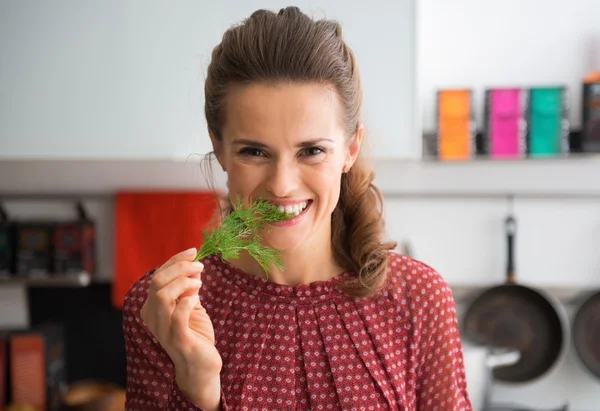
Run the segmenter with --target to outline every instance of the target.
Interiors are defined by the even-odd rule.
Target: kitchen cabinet
[[[219,41],[224,30],[259,8],[277,9],[289,5],[282,1],[242,1],[214,2],[189,0],[172,3],[156,1],[69,1],[37,2],[25,0],[17,2],[2,2],[0,9],[0,159],[46,158],[58,159],[183,159],[192,154],[203,154],[211,149],[203,114],[203,88],[205,71],[212,49]],[[420,153],[420,139],[416,138],[414,91],[414,0],[360,2],[335,0],[301,0],[295,4],[316,17],[334,18],[342,22],[345,36],[357,55],[364,87],[364,114],[373,156],[391,158],[413,158]]]

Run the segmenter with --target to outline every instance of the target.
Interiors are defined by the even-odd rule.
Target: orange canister
[[[452,160],[469,159],[475,156],[475,135],[472,104],[472,93],[470,89],[444,89],[437,92],[437,144],[438,158],[448,160]]]

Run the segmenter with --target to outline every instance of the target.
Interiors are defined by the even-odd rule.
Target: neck
[[[268,280],[277,284],[293,286],[300,284],[308,284],[318,281],[326,281],[342,273],[345,269],[338,265],[334,259],[331,240],[331,228],[329,223],[327,230],[314,234],[312,238],[294,249],[281,252],[281,258],[285,269],[282,271],[272,266],[268,274]],[[267,274],[248,253],[242,252],[239,259],[231,261],[231,264],[248,273],[263,278],[267,278]]]

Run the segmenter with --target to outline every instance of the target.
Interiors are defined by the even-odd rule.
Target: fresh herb
[[[258,233],[266,224],[281,221],[290,217],[271,203],[261,199],[256,201],[248,207],[244,207],[242,202],[238,199],[233,205],[233,209],[223,220],[220,225],[209,234],[204,229],[202,244],[194,260],[197,261],[209,255],[219,254],[223,260],[239,258],[239,251],[246,250],[266,272],[268,277],[269,264],[283,270],[283,264],[280,257],[279,250],[262,245],[261,238]]]

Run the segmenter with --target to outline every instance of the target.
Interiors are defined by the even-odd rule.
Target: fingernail
[[[191,254],[189,255],[194,254],[195,256],[196,252],[196,248],[191,248],[187,250],[183,253],[187,254]]]
[[[199,261],[194,261],[196,262],[192,262],[192,265],[197,268],[202,269],[204,268],[204,265]]]

